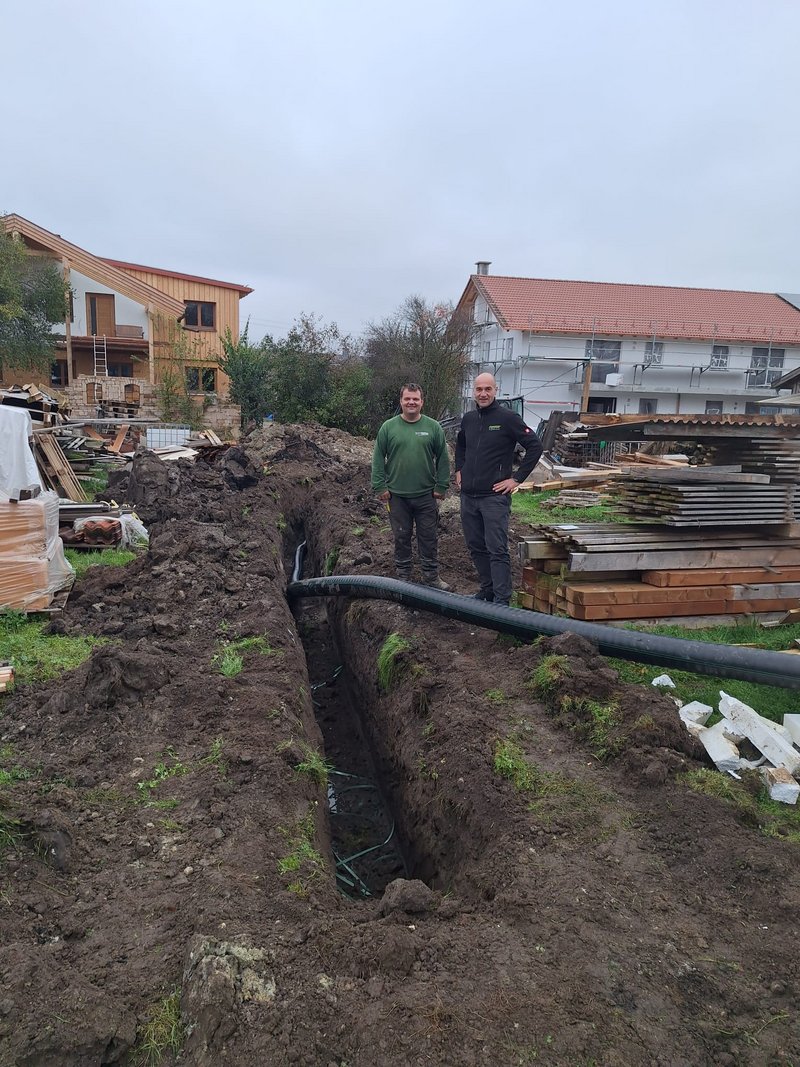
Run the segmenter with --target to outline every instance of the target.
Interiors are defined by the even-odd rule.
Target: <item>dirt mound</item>
[[[146,453],[136,456],[125,492],[151,528],[151,551],[123,570],[92,569],[78,585],[53,630],[105,638],[85,664],[52,684],[1,697],[4,784],[0,800],[5,845],[0,863],[0,1066],[105,1065],[160,1063],[343,1066],[550,1064],[788,1064],[800,1061],[793,1007],[800,977],[792,940],[800,896],[796,845],[762,836],[717,800],[692,792],[678,773],[700,765],[670,699],[649,687],[625,686],[592,646],[571,634],[524,647],[484,630],[383,602],[338,600],[291,609],[284,595],[300,539],[308,542],[306,573],[391,573],[391,540],[384,509],[369,491],[369,444],[320,427],[275,427],[207,461],[162,463]],[[442,575],[459,593],[475,590],[454,504],[446,501],[441,518]],[[361,854],[385,835],[398,847],[385,894],[359,889]],[[385,801],[386,834],[372,803],[347,808],[348,831],[334,825],[348,790]]]

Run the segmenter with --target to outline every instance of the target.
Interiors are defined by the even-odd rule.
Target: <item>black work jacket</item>
[[[498,482],[512,477],[512,464],[516,445],[520,445],[525,451],[517,472],[513,476],[518,483],[524,481],[535,467],[543,451],[541,444],[535,433],[527,427],[521,417],[508,408],[494,401],[488,407],[475,409],[464,414],[458,434],[455,455],[455,470],[461,472],[461,492],[470,495],[480,496],[493,494],[492,486]]]

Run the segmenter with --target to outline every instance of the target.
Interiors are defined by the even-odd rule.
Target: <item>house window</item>
[[[103,398],[103,391],[102,384],[93,382],[89,382],[86,386],[86,400],[87,404],[92,404],[101,402]]]
[[[586,341],[585,350],[585,358],[591,361],[591,381],[597,383],[605,383],[608,374],[618,372],[621,349],[621,342],[601,339],[591,339]]]
[[[658,409],[658,401],[654,398],[640,398],[638,412],[640,414],[656,414]]]
[[[723,402],[720,400],[710,400],[705,402],[705,414],[723,414]]]
[[[187,391],[191,393],[211,393],[216,392],[216,370],[213,368],[199,367],[186,367],[185,370]]]
[[[604,397],[600,398],[590,398],[588,402],[587,413],[598,414],[610,414],[616,412],[616,397]]]
[[[212,302],[185,301],[185,305],[186,309],[184,319],[184,323],[186,327],[196,329],[214,329],[216,322],[216,305]]]
[[[485,362],[491,361],[491,343],[487,340],[483,345],[483,358]]]
[[[108,362],[108,377],[133,377],[133,363],[112,362]]]
[[[752,387],[759,387],[771,385],[773,381],[780,377],[783,371],[785,350],[765,347],[753,347],[752,352],[751,363],[747,373],[747,386]]]
[[[653,341],[649,341],[645,343],[644,362],[646,366],[661,366],[663,361],[663,342]]]
[[[513,356],[513,349],[514,337],[508,337],[503,340],[503,359],[506,361],[510,361]]]
[[[67,373],[67,365],[66,361],[56,360],[51,365],[51,372],[50,383],[54,386],[65,386],[67,383],[66,379]]]
[[[712,348],[710,367],[712,369],[728,369],[729,346],[725,345],[718,345],[714,344]]]

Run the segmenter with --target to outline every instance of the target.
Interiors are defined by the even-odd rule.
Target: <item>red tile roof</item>
[[[147,273],[180,279],[202,284],[231,289],[240,292],[243,296],[253,292],[252,288],[245,286],[204,277],[131,263],[103,257],[103,262],[120,269]]]
[[[484,297],[501,325],[508,329],[585,335],[649,337],[747,343],[800,344],[800,311],[776,294],[740,291],[508,277],[493,275],[472,275],[460,303],[461,307],[475,289]]]

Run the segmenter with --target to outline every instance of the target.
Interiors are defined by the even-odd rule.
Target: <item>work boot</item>
[[[404,571],[397,570],[396,575],[397,579],[403,581],[410,582],[413,580],[413,576],[412,571]]]
[[[445,583],[442,579],[438,577],[423,577],[423,584],[429,587],[443,591],[449,591],[451,588],[449,584]]]
[[[471,595],[471,598],[476,600],[488,602],[492,602],[494,598],[492,592],[490,591],[479,590],[479,591]]]

